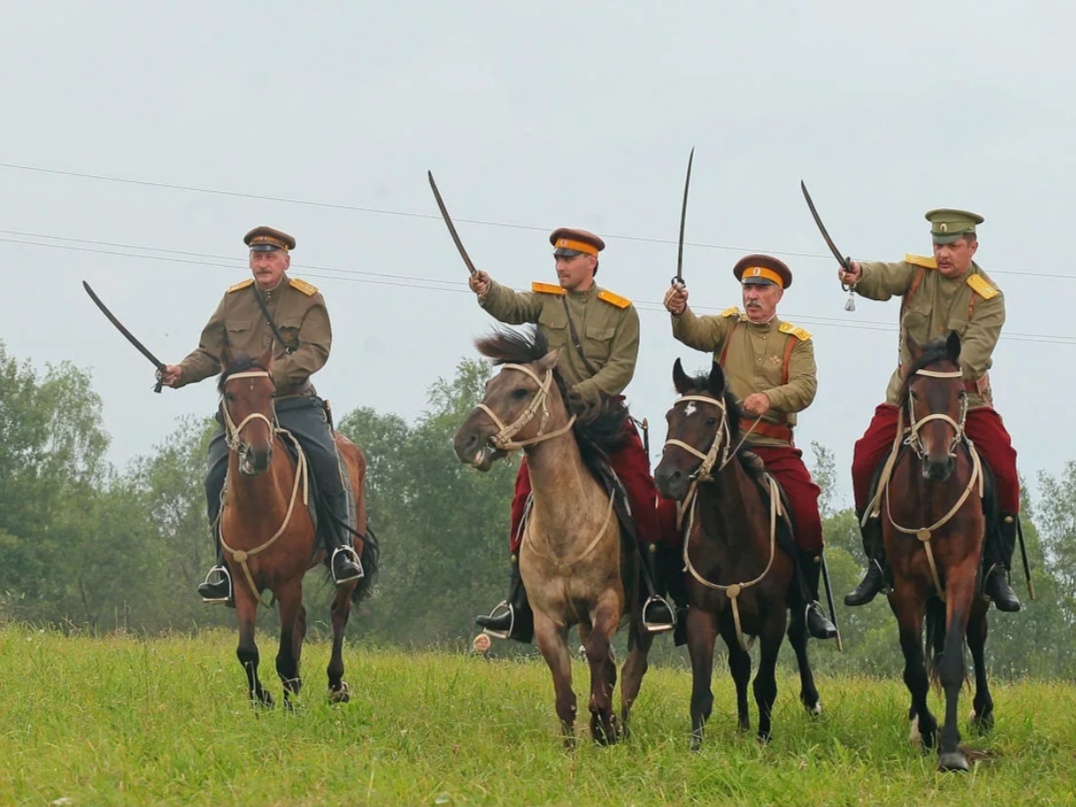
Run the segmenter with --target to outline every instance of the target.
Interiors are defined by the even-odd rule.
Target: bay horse
[[[919,738],[926,749],[937,745],[938,724],[927,704],[930,677],[940,682],[945,694],[945,718],[940,737],[939,771],[968,771],[968,759],[961,747],[956,715],[960,691],[967,675],[963,648],[966,640],[974,661],[976,684],[972,722],[983,731],[993,726],[993,703],[987,683],[984,658],[989,602],[981,596],[979,575],[985,531],[982,497],[984,469],[977,453],[963,431],[968,402],[959,362],[960,337],[956,332],[922,347],[909,337],[910,358],[900,393],[901,423],[907,414],[908,428],[898,427],[894,450],[880,477],[875,503],[866,515],[883,510],[882,532],[893,585],[887,599],[899,625],[900,642],[905,661],[904,680],[911,695],[912,740]],[[923,638],[924,615],[926,619],[926,659]]]
[[[222,372],[219,380],[220,412],[229,449],[227,478],[219,532],[232,579],[239,632],[237,655],[246,673],[249,697],[253,703],[272,707],[274,699],[258,678],[259,653],[255,640],[256,613],[263,591],[269,589],[279,606],[280,642],[275,666],[283,686],[286,707],[301,690],[300,657],[307,626],[306,610],[301,600],[304,573],[322,562],[327,554],[317,540],[315,526],[306,502],[309,480],[305,456],[300,452],[298,462],[292,459],[286,439],[298,450],[294,436],[279,427],[275,411],[271,348],[257,358],[232,356],[226,348],[222,357]],[[355,497],[357,521],[356,551],[360,556],[366,576],[336,588],[331,608],[333,640],[328,673],[330,701],[340,703],[349,701],[349,688],[343,677],[342,642],[352,603],[359,603],[370,591],[377,571],[377,545],[368,532],[364,494],[366,463],[361,450],[343,435],[334,432],[334,439],[346,465]]]
[[[739,730],[750,730],[747,691],[752,666],[746,635],[759,638],[760,658],[753,689],[759,713],[758,740],[767,742],[771,736],[771,717],[777,691],[775,669],[788,618],[790,587],[799,585],[792,556],[779,545],[780,492],[774,481],[760,472],[758,458],[741,451],[740,411],[719,363],[714,362],[709,373],[690,378],[677,358],[673,368],[674,384],[679,396],[667,414],[668,436],[654,477],[661,495],[681,502],[681,513],[687,516],[683,555],[688,574],[689,607],[685,629],[692,668],[691,722],[693,751],[701,747],[704,727],[713,707],[711,683],[715,642],[720,633],[728,649],[728,664],[736,689]],[[788,634],[797,659],[801,681],[800,700],[811,715],[821,714],[822,707],[808,658],[805,612],[795,607]]]
[[[482,401],[469,415],[453,439],[458,458],[484,472],[510,451],[523,448],[534,495],[518,556],[520,573],[534,614],[534,637],[553,677],[556,710],[567,749],[573,747],[576,697],[572,687],[568,630],[577,624],[590,670],[590,732],[598,744],[614,744],[628,727],[630,711],[645,673],[652,636],[642,629],[638,600],[638,563],[623,539],[611,496],[584,459],[615,447],[623,432],[627,409],[612,402],[592,424],[580,426],[567,414],[564,383],[555,368],[559,351],[549,351],[545,337],[535,328],[520,331],[501,329],[475,342],[478,350],[501,368],[487,383]],[[626,602],[631,602],[629,654],[623,669],[620,727],[612,706],[612,694],[618,677],[611,642],[621,622]]]

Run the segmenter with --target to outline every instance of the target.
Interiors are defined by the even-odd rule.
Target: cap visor
[[[932,234],[933,241],[935,244],[944,245],[950,244],[964,237],[967,233],[959,232],[961,233],[940,235],[938,234]]]
[[[742,285],[778,285],[768,278],[750,276],[752,277],[747,277],[742,280]]]
[[[583,254],[579,251],[563,247],[554,249],[554,256],[573,257]]]
[[[258,252],[264,252],[277,251],[281,249],[281,248],[275,245],[269,244],[258,244],[251,246],[251,251]]]

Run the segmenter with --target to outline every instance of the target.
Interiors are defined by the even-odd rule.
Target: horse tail
[[[946,634],[946,605],[938,598],[932,595],[926,602],[925,622],[926,628],[926,665],[929,672],[931,682],[936,688],[940,688],[940,681],[939,676],[943,657]]]
[[[379,543],[372,527],[367,523],[366,533],[362,537],[362,551],[360,555],[360,560],[364,574],[352,592],[351,599],[353,604],[357,605],[368,597],[371,593],[379,571],[379,560],[380,554]]]

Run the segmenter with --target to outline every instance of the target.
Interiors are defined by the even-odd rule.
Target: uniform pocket
[[[562,347],[568,343],[568,335],[567,318],[563,311],[552,310],[547,307],[540,312],[538,320],[539,329],[545,335],[551,349]]]
[[[610,357],[612,340],[615,334],[615,328],[601,325],[588,325],[585,332],[584,343],[584,353],[590,361],[603,363]]]

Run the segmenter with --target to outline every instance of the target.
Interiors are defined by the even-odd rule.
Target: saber
[[[694,151],[694,147],[692,147],[689,158],[686,175],[680,222],[677,265],[677,273],[673,283],[678,283],[683,284],[682,273],[684,238],[687,207]]]
[[[431,171],[428,171],[428,178],[432,191],[445,223],[456,246],[464,262],[467,266],[471,275],[474,276],[477,272],[476,268],[470,258],[455,228],[441,196]]]
[[[1033,602],[1037,599],[1031,575],[1029,561],[1026,549],[1021,520],[1017,513],[1016,518],[1017,535],[1022,562],[1030,598]]]
[[[164,371],[166,366],[152,353],[115,317],[86,281],[83,281],[83,287],[96,305],[109,320],[134,347],[157,368],[157,382],[154,387],[154,392],[161,393],[162,385],[160,375]]]
[[[827,245],[838,262],[845,272],[851,273],[851,259],[841,253],[830,236],[820,217],[804,182],[801,179],[801,189],[812,216]],[[855,311],[854,291],[852,286],[846,286],[842,281],[841,288],[849,293],[849,298],[845,305],[845,309],[849,311]]]
[[[839,652],[843,652],[843,644],[837,619],[832,590],[828,568],[823,551],[820,555],[821,569],[823,579],[826,591],[827,601],[831,620],[837,632],[836,639],[836,645]]]

